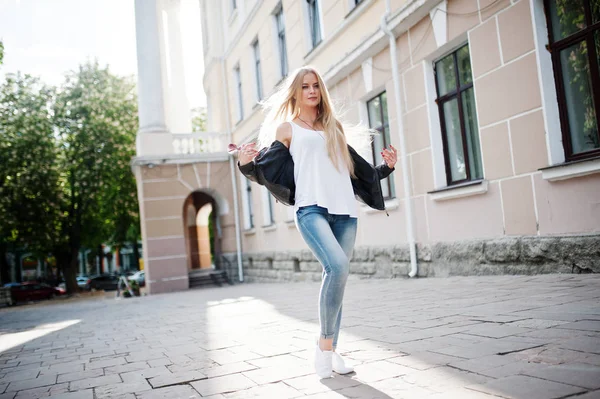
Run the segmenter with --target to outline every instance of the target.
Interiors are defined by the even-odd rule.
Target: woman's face
[[[315,107],[320,103],[321,98],[321,94],[318,80],[314,73],[307,73],[303,79],[302,88],[301,105]]]

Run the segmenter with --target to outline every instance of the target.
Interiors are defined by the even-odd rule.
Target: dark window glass
[[[243,104],[242,89],[242,85],[240,67],[236,67],[234,71],[235,77],[235,81],[237,93],[238,111],[238,121],[242,120],[244,115]]]
[[[600,124],[599,108],[600,100],[600,0],[545,0],[546,11],[550,42],[550,51],[554,70],[565,158],[568,161],[592,157],[600,154],[600,137],[598,128]]]
[[[379,134],[375,135],[372,145],[373,157],[373,164],[378,165],[384,162],[380,152],[385,148],[389,148],[390,141],[388,115],[387,108],[387,96],[385,91],[367,102],[369,125],[372,129],[377,130]],[[381,182],[382,192],[384,199],[390,199],[395,197],[395,192],[392,179],[388,177]]]
[[[574,33],[578,32],[586,27],[584,7],[584,0],[551,0],[549,3],[552,28],[552,36],[555,41],[565,38]]]
[[[472,75],[468,44],[453,52],[435,63],[435,72],[438,95],[437,101],[439,108],[446,169],[447,185],[483,178],[483,173],[473,85]]]
[[[287,52],[284,19],[283,12],[283,8],[281,8],[275,14],[277,29],[280,60],[280,72],[282,77],[287,76],[288,72]]]
[[[312,47],[314,48],[321,42],[322,38],[320,26],[320,17],[318,7],[317,0],[307,0],[308,4],[310,24],[311,34]]]
[[[260,58],[260,54],[259,43],[257,39],[253,45],[253,49],[255,65],[256,92],[257,101],[263,100],[262,99],[263,94],[262,83],[261,65]]]
[[[249,228],[253,228],[255,226],[254,221],[254,216],[252,202],[252,189],[251,182],[249,179],[245,179],[246,184],[247,196],[247,206],[249,218],[249,224],[250,224]]]

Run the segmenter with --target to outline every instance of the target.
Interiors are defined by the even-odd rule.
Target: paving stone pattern
[[[109,296],[71,302],[57,301],[0,309],[0,399],[44,398],[87,399],[265,398],[270,399],[303,398],[460,398],[585,399],[600,398],[600,275],[564,275],[463,277],[350,281],[347,287],[339,351],[356,367],[356,373],[320,381],[313,373],[311,357],[318,330],[317,307],[318,283],[243,284],[220,288],[212,287],[182,292],[119,300]]]

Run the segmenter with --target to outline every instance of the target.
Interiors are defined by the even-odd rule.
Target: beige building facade
[[[183,203],[192,204],[186,212],[198,212],[203,203],[185,199],[200,196],[213,205],[219,222],[219,249],[234,275],[249,280],[320,280],[320,268],[296,230],[291,209],[275,202],[265,189],[243,178],[223,151],[226,142],[244,143],[254,139],[263,117],[259,105],[294,68],[310,64],[321,72],[331,95],[346,121],[366,123],[380,133],[364,157],[377,164],[380,147],[392,144],[403,153],[394,174],[383,183],[389,216],[361,205],[358,235],[350,273],[362,277],[404,276],[416,271],[419,276],[441,276],[453,274],[479,274],[600,271],[600,119],[599,34],[598,12],[588,0],[578,9],[562,12],[553,0],[416,0],[412,1],[354,0],[200,0],[205,68],[204,85],[208,102],[208,131],[216,132],[208,143],[222,142],[215,151],[171,156],[149,168],[148,164],[164,155],[138,153],[137,172],[144,221],[146,261],[157,291],[185,288],[191,263],[183,219]],[[150,143],[163,134],[144,133],[143,124],[139,134]],[[417,271],[411,263],[411,245],[415,248]],[[572,22],[583,14],[585,24]]]

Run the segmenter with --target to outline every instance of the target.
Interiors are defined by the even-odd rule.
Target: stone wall
[[[587,235],[585,236],[539,237],[522,237],[487,240],[454,242],[442,242],[429,245],[419,245],[417,251],[420,277],[440,277],[460,275],[538,274],[543,273],[600,273],[600,235]],[[305,281],[321,281],[321,265],[307,248],[299,251],[243,253],[244,281],[249,282]],[[350,278],[387,278],[406,277],[410,268],[410,258],[407,246],[391,246],[387,247],[361,247],[355,248],[350,267]],[[231,275],[237,281],[237,266],[235,253],[225,255],[234,266]]]

